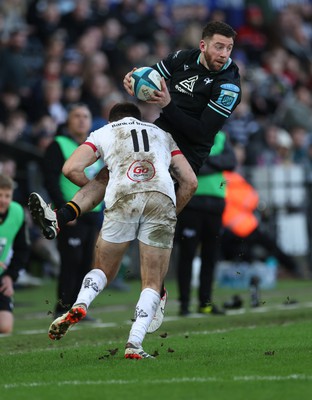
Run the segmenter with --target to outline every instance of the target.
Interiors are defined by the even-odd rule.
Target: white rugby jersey
[[[171,161],[171,157],[181,152],[172,138],[170,134],[164,131],[153,124],[143,122],[131,117],[127,117],[109,124],[95,131],[91,132],[84,144],[90,145],[94,150],[97,157],[101,157],[106,164],[110,173],[109,181],[104,198],[107,207],[111,207],[117,200],[127,194],[149,191],[157,191],[163,193],[171,198],[175,205],[176,199],[173,181],[169,172],[169,168]]]

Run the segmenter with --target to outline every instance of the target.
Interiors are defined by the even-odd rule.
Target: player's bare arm
[[[177,215],[179,214],[192,197],[196,190],[198,185],[197,178],[193,170],[190,165],[186,159],[183,154],[179,154],[172,157],[172,162],[170,168],[170,172],[173,177],[178,182],[178,188],[176,192],[176,211]]]
[[[82,214],[92,210],[95,207],[101,202],[103,201],[105,193],[109,178],[109,173],[107,167],[104,167],[96,176],[96,177],[91,180],[76,193],[72,200],[79,205]]]
[[[77,185],[81,187],[87,184],[89,181],[84,171],[86,167],[94,163],[97,159],[95,154],[92,148],[87,145],[83,144],[77,148],[74,152],[65,162],[62,171],[65,176],[72,182]]]

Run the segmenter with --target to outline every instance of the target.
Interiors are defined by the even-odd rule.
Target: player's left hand
[[[135,66],[131,71],[126,74],[123,80],[123,85],[126,91],[129,95],[134,96],[134,91],[133,93],[131,82],[131,77],[133,73],[137,68]]]
[[[169,92],[164,78],[162,76],[161,83],[161,91],[155,90],[153,96],[151,96],[151,99],[147,101],[147,103],[156,104],[162,108],[166,107],[171,101],[171,97]]]

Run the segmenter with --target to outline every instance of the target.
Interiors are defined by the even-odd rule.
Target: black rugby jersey
[[[240,78],[237,66],[230,58],[221,71],[211,72],[200,63],[199,59],[201,53],[199,49],[181,50],[169,54],[167,58],[152,66],[169,82],[169,90],[172,100],[169,105],[163,108],[159,118],[154,123],[171,134],[196,173],[208,155],[213,144],[215,135],[221,128],[239,103],[241,98]]]

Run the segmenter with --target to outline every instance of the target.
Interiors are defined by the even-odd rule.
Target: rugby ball
[[[136,97],[142,101],[146,101],[150,100],[151,96],[155,90],[161,90],[161,75],[154,69],[150,67],[143,67],[136,69],[133,73],[131,77],[131,82],[132,88]]]

